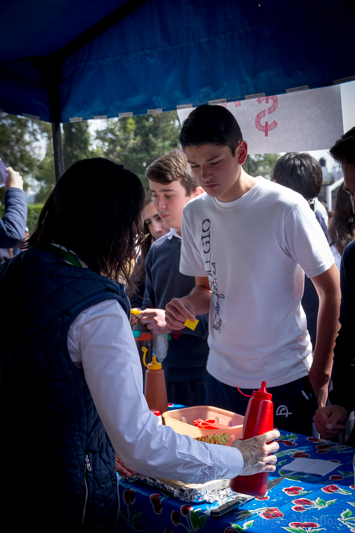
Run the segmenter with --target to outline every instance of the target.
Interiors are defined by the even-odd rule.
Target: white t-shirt
[[[267,387],[279,386],[307,375],[312,361],[312,348],[307,330],[306,318],[300,303],[304,287],[304,271],[310,279],[324,272],[335,262],[322,230],[307,202],[302,196],[287,188],[260,177],[252,189],[235,201],[223,203],[204,194],[190,201],[184,208],[182,227],[182,247],[180,269],[184,275],[203,277],[207,273],[212,292],[209,320],[209,342],[210,350],[207,369],[210,374],[223,383],[244,388],[259,388],[262,380],[267,381]]]
[[[149,410],[143,392],[143,384],[140,360],[129,322],[122,308],[116,300],[108,300],[90,307],[77,316],[69,330],[68,339],[69,353],[75,365],[82,368],[95,405],[114,448],[122,459],[131,469],[148,476],[180,480],[189,483],[203,483],[209,480],[221,478],[232,478],[240,473],[244,465],[241,453],[235,448],[202,443],[189,437],[177,434],[171,427],[158,425],[158,418]]]

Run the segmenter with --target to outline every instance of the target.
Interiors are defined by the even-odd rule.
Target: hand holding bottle
[[[243,457],[244,463],[244,467],[240,476],[246,476],[264,472],[272,472],[276,470],[275,465],[277,461],[277,457],[273,454],[277,452],[279,448],[279,444],[276,442],[270,442],[279,438],[280,434],[278,430],[274,429],[262,435],[260,435],[244,440],[235,440],[231,445],[239,449]]]

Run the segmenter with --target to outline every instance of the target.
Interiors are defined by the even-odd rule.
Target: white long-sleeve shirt
[[[68,336],[68,347],[71,358],[76,365],[83,368],[86,380],[94,402],[109,437],[119,456],[132,469],[147,476],[181,480],[187,483],[203,483],[209,480],[223,478],[232,478],[240,474],[244,465],[241,453],[236,448],[202,443],[189,437],[177,434],[171,427],[158,425],[158,419],[149,409],[143,394],[143,381],[140,360],[129,322],[122,308],[116,300],[108,300],[88,308],[76,318],[70,328]]]

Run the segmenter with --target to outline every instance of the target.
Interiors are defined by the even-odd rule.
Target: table
[[[238,509],[217,520],[209,517],[210,510],[219,504],[189,503],[177,499],[167,492],[148,485],[140,481],[131,481],[121,478],[119,484],[120,497],[119,532],[143,531],[149,533],[195,532],[210,533],[234,533],[238,531],[265,532],[267,528],[271,528],[272,532],[315,533],[319,531],[344,532],[355,532],[355,497],[353,467],[354,448],[321,439],[280,431],[277,471],[268,477],[270,479],[286,474],[286,478],[263,497],[256,498]],[[337,468],[324,477],[306,474],[284,471],[283,467],[298,457],[323,458],[339,464]]]

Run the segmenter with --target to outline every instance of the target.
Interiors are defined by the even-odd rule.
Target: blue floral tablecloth
[[[232,533],[238,531],[265,532],[267,527],[275,531],[287,531],[291,533],[315,533],[319,531],[344,532],[355,531],[355,499],[353,465],[354,448],[324,440],[291,433],[281,432],[277,469],[269,479],[284,475],[288,476],[263,497],[252,500],[239,509],[217,520],[209,517],[210,510],[219,504],[195,503],[187,503],[171,496],[168,492],[156,488],[139,481],[120,480],[120,500],[119,531],[125,532],[140,531],[152,533],[193,532],[212,533]],[[323,458],[338,464],[337,468],[324,477],[307,474],[293,473],[283,470],[284,466],[298,457]]]

